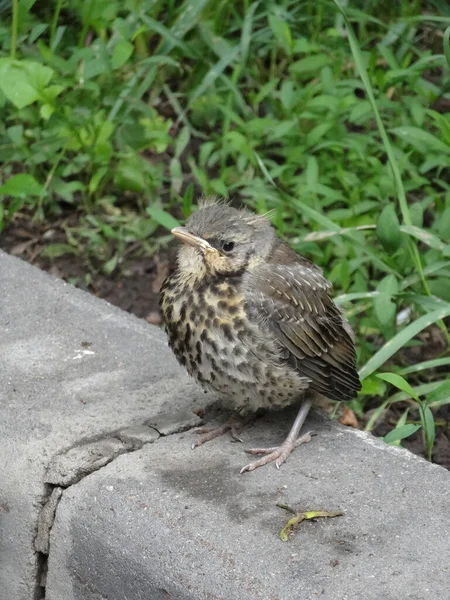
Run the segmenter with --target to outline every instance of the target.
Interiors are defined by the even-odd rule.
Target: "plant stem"
[[[50,33],[50,49],[53,54],[53,48],[55,40],[56,29],[62,5],[63,0],[57,0],[55,10],[51,24]]]
[[[12,0],[12,14],[11,37],[11,42],[10,56],[13,60],[16,58],[17,40],[18,27],[19,5],[19,0]]]

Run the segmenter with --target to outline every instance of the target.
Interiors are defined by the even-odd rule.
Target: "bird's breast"
[[[228,400],[227,404],[230,408],[255,410],[261,407],[281,407],[292,402],[300,389],[298,376],[288,367],[283,364],[278,345],[271,335],[256,322],[250,320],[245,308],[245,300],[238,286],[229,281],[200,285],[192,285],[176,274],[162,287],[161,305],[169,339],[169,344],[178,360],[204,387],[215,391]]]

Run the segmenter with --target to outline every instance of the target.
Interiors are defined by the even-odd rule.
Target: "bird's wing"
[[[301,375],[310,378],[310,388],[329,398],[337,400],[347,400],[355,397],[361,387],[358,375],[355,368],[356,358],[350,325],[342,316],[339,310],[330,298],[331,284],[324,278],[320,269],[312,263],[290,251],[288,260],[285,253],[285,264],[261,263],[250,270],[245,286],[246,309],[249,316],[266,324],[284,348],[284,354],[287,360]]]

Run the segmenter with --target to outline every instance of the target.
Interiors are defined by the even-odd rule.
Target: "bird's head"
[[[270,223],[266,218],[244,210],[238,210],[225,204],[208,200],[200,204],[199,210],[191,215],[187,221],[185,227],[177,227],[172,230],[172,234],[185,244],[180,249],[178,257],[180,270],[187,276],[200,277],[210,275],[232,276],[242,272],[245,268],[265,259],[270,253],[275,237],[275,232]]]

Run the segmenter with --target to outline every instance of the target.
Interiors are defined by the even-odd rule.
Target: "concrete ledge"
[[[175,364],[160,330],[0,252],[0,465],[0,600],[188,600],[218,599],[223,600],[396,599],[448,598],[450,586],[450,474],[402,450],[391,448],[370,436],[337,425],[313,414],[309,425],[319,433],[312,442],[297,450],[279,472],[272,466],[242,475],[238,471],[245,461],[243,446],[222,438],[192,452],[190,428],[200,421],[195,413],[213,401],[194,385]],[[343,517],[304,523],[286,543],[278,536],[289,515],[275,504],[281,503],[300,509],[342,510]],[[292,414],[271,415],[244,431],[248,445],[273,444],[285,436]]]

